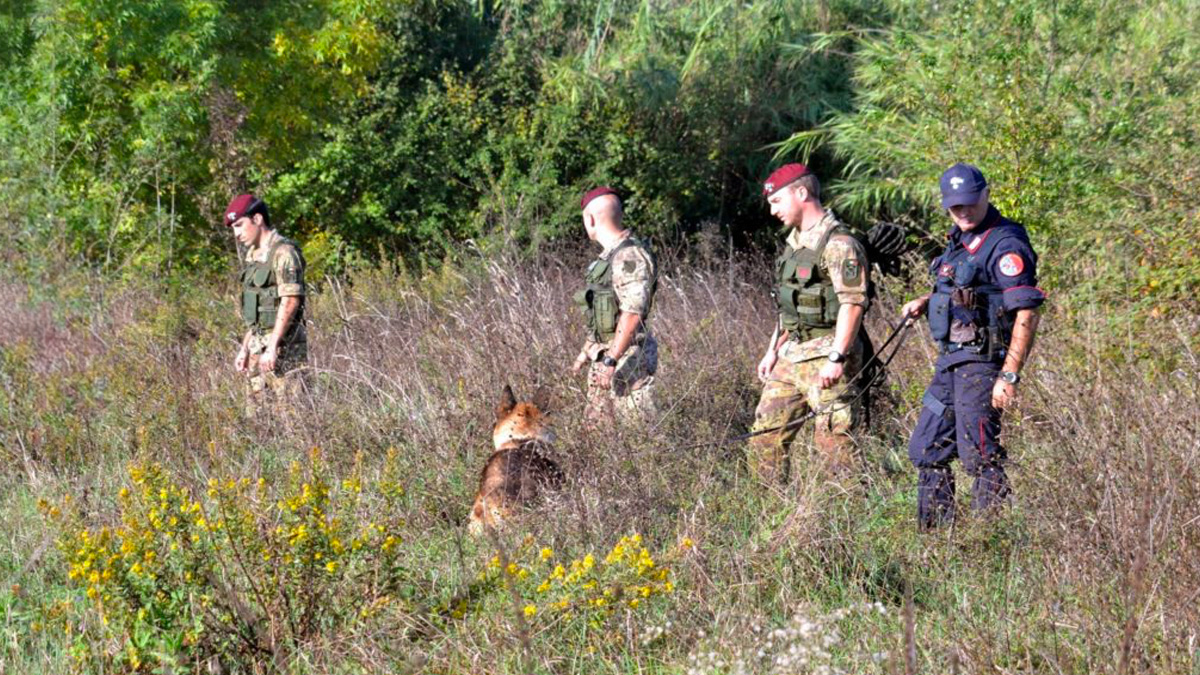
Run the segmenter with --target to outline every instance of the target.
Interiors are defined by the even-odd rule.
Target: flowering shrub
[[[401,572],[398,503],[404,492],[386,469],[378,480],[366,486],[356,468],[336,485],[318,451],[314,450],[306,467],[295,461],[279,486],[262,479],[212,478],[203,486],[178,484],[160,464],[134,465],[128,470],[132,485],[118,492],[120,523],[97,528],[87,527],[66,515],[71,509],[45,506],[48,515],[59,522],[64,534],[58,543],[69,564],[68,577],[80,594],[80,612],[100,618],[76,644],[78,658],[114,661],[136,671],[184,659],[237,661],[284,656],[320,631],[347,626],[368,619],[374,611],[396,600],[387,591]]]
[[[485,579],[503,576],[516,587],[525,603],[522,608],[524,616],[531,621],[558,619],[585,618],[594,626],[599,626],[616,611],[622,609],[635,610],[654,598],[672,593],[675,589],[671,570],[666,564],[693,544],[685,538],[677,549],[656,560],[645,545],[640,534],[623,537],[602,559],[589,552],[581,558],[560,562],[551,548],[523,547],[503,571],[500,556],[493,557],[481,577]]]

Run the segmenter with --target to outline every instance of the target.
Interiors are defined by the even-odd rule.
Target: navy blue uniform
[[[1046,300],[1036,281],[1036,257],[1024,227],[1005,218],[992,206],[983,222],[969,233],[953,228],[945,251],[930,265],[935,287],[928,306],[931,333],[940,346],[935,375],[923,398],[923,407],[909,444],[909,457],[919,472],[918,499],[918,522],[925,529],[954,518],[954,476],[949,464],[957,456],[974,479],[972,507],[985,508],[1000,504],[1011,490],[1003,467],[1005,452],[1000,443],[1000,411],[991,405],[992,391],[1002,367],[1017,310],[1037,308]]]

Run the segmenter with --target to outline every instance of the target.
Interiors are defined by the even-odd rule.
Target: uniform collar
[[[989,205],[989,210],[984,220],[979,226],[968,233],[959,229],[956,225],[952,225],[948,237],[952,248],[961,246],[973,253],[986,238],[990,232],[1001,221],[1001,216],[994,205]]]
[[[260,246],[250,247],[247,251],[246,258],[247,262],[266,262],[266,259],[260,259],[260,252],[268,251],[273,244],[276,243],[278,237],[280,236],[275,228],[266,231],[265,241],[260,242]]]
[[[610,257],[615,250],[617,248],[625,241],[632,236],[631,230],[625,229],[620,237],[613,241],[611,245],[603,249],[600,255],[600,259],[606,259]]]
[[[798,228],[792,228],[786,238],[786,242],[794,251],[803,248],[815,250],[826,233],[839,222],[832,209],[826,209],[824,215],[816,225],[807,231],[803,231]]]

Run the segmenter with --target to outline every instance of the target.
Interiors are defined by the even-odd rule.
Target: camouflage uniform
[[[619,313],[635,313],[643,318],[631,343],[618,361],[612,380],[611,390],[599,386],[599,375],[604,368],[601,361],[612,339],[604,329],[593,330],[584,347],[590,361],[585,412],[585,424],[590,427],[612,422],[617,416],[624,420],[651,417],[655,412],[653,388],[658,362],[658,347],[646,324],[656,286],[657,268],[653,256],[647,247],[630,235],[613,246],[605,249],[589,269],[589,279],[600,264],[607,262],[611,270],[611,288],[616,297]]]
[[[847,384],[862,369],[864,349],[862,339],[855,339],[845,356],[843,376],[835,385],[827,389],[820,389],[819,372],[827,363],[834,341],[834,328],[814,330],[788,326],[786,310],[781,310],[781,320],[790,338],[778,348],[776,362],[765,385],[757,408],[753,431],[782,426],[807,414],[812,410],[830,407],[830,411],[812,420],[815,448],[833,470],[841,472],[851,468],[854,457],[854,442],[850,435],[863,417],[859,383]],[[861,243],[844,231],[829,234],[831,229],[842,226],[832,211],[826,211],[824,218],[808,231],[792,230],[787,238],[787,248],[778,266],[791,255],[806,249],[814,255],[824,239],[825,246],[815,270],[797,270],[793,277],[802,283],[811,276],[814,289],[825,289],[822,298],[835,293],[837,301],[830,306],[845,304],[867,306],[868,267],[866,254]],[[789,449],[802,427],[761,434],[749,440],[748,454],[751,470],[763,480],[786,480],[790,472]]]
[[[264,410],[274,410],[293,417],[302,394],[307,389],[307,340],[304,313],[304,299],[306,292],[304,277],[305,262],[296,244],[275,232],[265,245],[249,249],[243,262],[243,317],[251,332],[247,347],[249,353],[246,394],[246,413],[252,417]],[[274,326],[275,311],[282,297],[301,297],[301,305],[292,316],[289,327],[278,345],[276,366],[273,371],[259,372],[258,362]],[[247,305],[255,300],[246,296],[259,292],[260,302],[274,303],[269,309],[251,310]]]

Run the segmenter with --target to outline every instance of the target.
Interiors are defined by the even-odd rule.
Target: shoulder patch
[[[858,284],[861,280],[861,268],[857,260],[853,258],[846,259],[842,266],[842,273],[843,281],[847,284]]]
[[[623,266],[623,271],[626,273],[633,273],[637,268],[637,263],[632,259],[624,261]]]
[[[1023,272],[1025,265],[1023,258],[1018,253],[1010,252],[1001,257],[998,264],[999,269],[1002,274],[1009,277],[1015,277]]]

